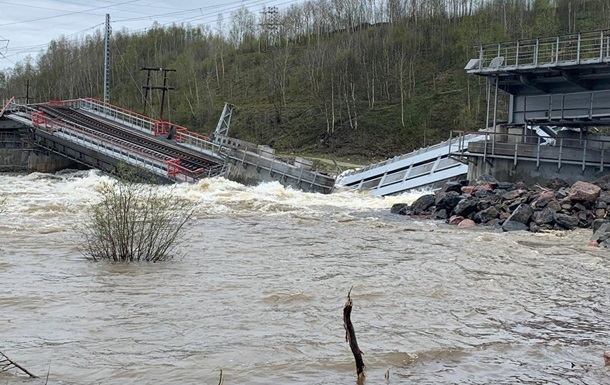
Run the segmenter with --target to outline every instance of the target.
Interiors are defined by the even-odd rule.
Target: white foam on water
[[[287,213],[335,213],[339,214],[358,211],[389,210],[394,203],[411,203],[427,191],[423,190],[395,196],[381,198],[372,195],[369,191],[355,190],[340,190],[331,194],[307,193],[282,186],[277,182],[263,183],[256,186],[245,186],[222,177],[204,179],[194,184],[182,184],[156,187],[160,193],[197,202],[200,206],[200,212],[209,215],[251,214],[256,213],[270,214]],[[98,190],[104,184],[112,181],[111,177],[94,170],[67,172],[52,174],[33,173],[26,175],[0,175],[0,199],[6,199],[0,223],[5,226],[12,227],[51,226],[44,231],[52,231],[64,228],[68,224],[74,224],[88,206],[99,198]]]

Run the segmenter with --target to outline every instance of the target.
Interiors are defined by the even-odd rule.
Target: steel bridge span
[[[268,148],[261,152],[259,146],[227,137],[232,111],[231,107],[226,104],[213,138],[190,131],[186,128],[170,122],[158,120],[91,98],[28,105],[20,105],[11,100],[3,106],[0,116],[28,128],[28,140],[36,150],[56,154],[92,168],[112,173],[121,165],[129,167],[142,179],[157,183],[195,182],[204,178],[219,176],[251,184],[272,181],[277,181],[286,186],[312,192],[330,193],[334,185],[334,178],[319,173],[301,164],[291,164],[278,160]]]

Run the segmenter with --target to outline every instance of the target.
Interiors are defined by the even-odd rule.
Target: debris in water
[[[350,317],[353,305],[353,303],[350,295],[353,287],[348,292],[347,300],[343,310],[344,320],[344,327],[346,331],[346,342],[348,342],[355,359],[358,379],[359,381],[365,378],[364,367],[365,367],[362,356],[363,352],[359,349],[355,333]]]

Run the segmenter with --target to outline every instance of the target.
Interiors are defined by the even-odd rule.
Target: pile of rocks
[[[549,230],[567,230],[579,227],[590,228],[596,219],[605,219],[610,207],[610,182],[604,179],[591,183],[580,181],[571,186],[564,181],[556,178],[549,180],[544,188],[538,185],[528,188],[520,183],[499,182],[486,174],[472,181],[447,182],[443,188],[434,194],[427,194],[420,197],[411,205],[397,204],[392,207],[393,213],[446,220],[450,224],[465,227],[470,227],[479,224],[501,228],[505,231],[526,230],[532,231]],[[607,227],[608,238],[610,238],[610,220]]]

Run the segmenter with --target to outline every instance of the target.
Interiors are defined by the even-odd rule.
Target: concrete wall
[[[468,179],[473,180],[482,175],[487,174],[491,175],[499,181],[516,182],[522,181],[528,185],[532,185],[537,184],[544,185],[548,179],[555,178],[560,178],[571,184],[579,180],[588,181],[593,181],[604,175],[610,174],[610,168],[606,169],[602,174],[599,167],[587,166],[583,172],[581,165],[575,165],[563,164],[559,171],[557,163],[541,163],[537,169],[535,161],[520,160],[515,167],[513,159],[493,159],[493,165],[483,161],[482,157],[472,158],[473,162],[469,164]]]
[[[0,172],[15,172],[28,171],[28,163],[29,153],[20,148],[14,149],[10,149],[0,148]]]

